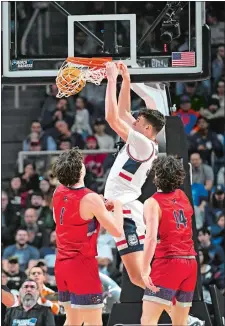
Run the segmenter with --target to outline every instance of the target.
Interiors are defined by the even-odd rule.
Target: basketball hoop
[[[100,85],[102,80],[106,77],[106,63],[112,61],[112,58],[84,58],[68,57],[61,67],[58,73],[56,80],[56,84],[58,88],[58,92],[57,97],[59,98],[64,97],[68,97],[76,94],[80,92],[85,86],[87,81],[96,85]]]

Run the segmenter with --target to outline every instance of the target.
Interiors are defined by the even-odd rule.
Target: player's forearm
[[[118,119],[119,117],[119,112],[116,95],[116,81],[112,80],[113,81],[109,80],[107,86],[106,94],[105,107],[105,115],[106,121],[110,124],[111,121],[114,121]]]
[[[148,238],[145,238],[144,247],[143,259],[142,266],[142,273],[145,273],[145,271],[148,271],[154,255],[157,243],[157,239],[150,238],[146,237]]]
[[[118,105],[119,113],[120,117],[124,117],[128,112],[130,115],[131,109],[131,105],[130,88],[130,80],[124,79],[122,83],[122,84],[119,96]]]

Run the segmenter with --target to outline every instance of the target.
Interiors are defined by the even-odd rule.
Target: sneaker
[[[205,325],[205,321],[203,321],[197,318],[190,315],[189,314],[188,321],[188,326],[203,326]]]

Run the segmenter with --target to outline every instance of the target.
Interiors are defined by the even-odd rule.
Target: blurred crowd
[[[27,151],[29,160],[25,161],[23,173],[16,173],[10,181],[7,189],[2,190],[2,283],[6,285],[12,290],[18,291],[22,283],[34,266],[38,266],[40,275],[39,279],[43,289],[47,288],[57,292],[54,275],[54,268],[56,253],[56,242],[55,225],[53,220],[51,199],[57,182],[52,174],[51,167],[57,156],[53,155],[47,158],[38,155],[39,151],[46,151],[65,150],[77,146],[83,150],[101,150],[100,154],[92,153],[84,155],[84,162],[87,169],[86,186],[99,193],[103,193],[105,180],[114,160],[114,155],[107,152],[116,148],[117,137],[104,120],[104,107],[105,85],[99,87],[89,84],[75,97],[56,99],[57,89],[55,84],[49,88],[43,101],[41,116],[32,122],[27,136],[23,142],[21,150]],[[188,141],[190,161],[192,165],[192,190],[198,234],[200,266],[204,292],[204,297],[207,303],[211,303],[209,291],[209,284],[215,284],[224,293],[225,262],[224,241],[224,214],[225,200],[224,163],[225,155],[224,118],[225,48],[221,40],[221,29],[224,33],[224,24],[209,3],[207,15],[207,21],[211,28],[212,40],[212,77],[209,81],[184,83],[178,82],[171,85],[172,102],[176,104],[178,110],[173,114],[180,117],[183,122]],[[98,256],[99,270],[104,274],[109,276],[120,285],[122,267],[113,238],[102,228],[98,240]],[[138,110],[143,106],[143,102],[132,93],[132,110]],[[38,156],[29,158],[29,151],[36,151]],[[185,48],[186,41],[177,45],[178,49]],[[125,4],[123,10],[127,14]],[[82,40],[77,39],[81,46]]]

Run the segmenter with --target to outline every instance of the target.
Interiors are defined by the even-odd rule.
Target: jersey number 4
[[[174,211],[173,213],[176,223],[177,230],[178,229],[180,229],[180,226],[183,225],[186,229],[187,225],[187,219],[184,214],[184,211],[182,210],[178,210],[180,211]]]

